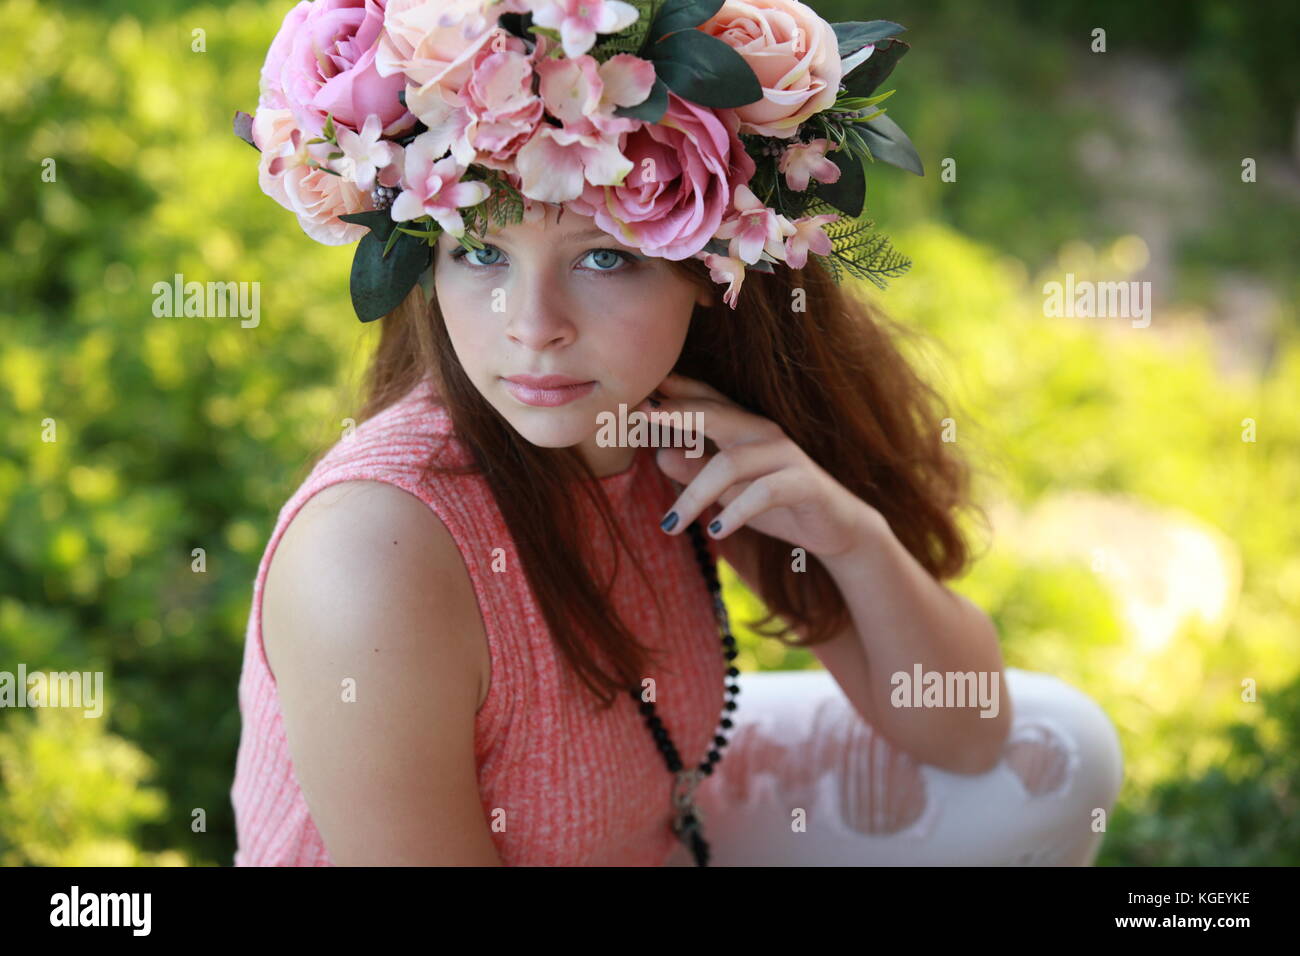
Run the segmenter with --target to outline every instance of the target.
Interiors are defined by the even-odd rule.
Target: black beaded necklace
[[[655,702],[641,700],[641,687],[632,687],[631,695],[637,704],[674,780],[671,796],[672,815],[670,821],[673,832],[692,852],[696,865],[708,866],[709,847],[702,834],[703,816],[693,802],[694,792],[702,778],[712,774],[713,766],[721,760],[721,750],[729,741],[720,733],[713,738],[714,746],[697,768],[686,770],[668,732],[655,712]],[[694,520],[688,528],[697,560],[711,594],[722,637],[723,655],[729,664],[726,673],[729,680],[739,676],[739,670],[731,663],[737,656],[734,638],[730,632],[728,619],[714,562],[708,550],[698,523]],[[730,730],[734,725],[728,714],[736,709],[735,697],[739,692],[739,685],[733,682],[725,685],[732,698],[725,701],[719,723],[720,730]]]

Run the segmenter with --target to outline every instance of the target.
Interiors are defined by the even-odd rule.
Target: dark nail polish
[[[652,396],[647,399],[652,406],[653,407],[660,407],[661,402]]]
[[[678,521],[678,516],[676,511],[671,511],[661,522],[661,529],[669,533],[676,525]]]
[[[721,529],[721,521],[716,519],[709,524],[708,529],[710,532],[716,535]]]

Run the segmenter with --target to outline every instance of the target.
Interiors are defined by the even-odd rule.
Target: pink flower
[[[840,178],[841,170],[835,163],[826,158],[825,154],[830,143],[826,138],[819,138],[806,143],[795,143],[786,148],[779,160],[778,171],[784,173],[788,187],[795,191],[803,191],[807,189],[810,178],[826,184],[834,183]]]
[[[620,0],[530,0],[534,24],[559,31],[565,55],[570,58],[576,58],[586,53],[594,45],[597,33],[606,34],[619,32],[637,21],[640,14],[636,8]]]
[[[710,278],[717,283],[728,283],[728,289],[723,295],[723,299],[734,311],[745,274],[745,263],[739,259],[729,256],[723,256],[711,253],[704,256],[704,260],[710,271]]]
[[[644,126],[644,121],[613,116],[615,107],[635,105],[645,100],[654,82],[653,64],[634,56],[620,54],[601,64],[588,55],[573,60],[545,58],[538,61],[539,91],[548,112],[563,123],[562,129],[545,124],[538,126],[535,136],[520,150],[516,159],[526,196],[559,204],[580,197],[588,183],[593,186],[621,186],[633,168],[630,160],[619,150],[618,137]]]
[[[302,0],[288,12],[269,50],[261,72],[259,106],[292,110],[299,128],[311,138],[321,135],[328,114],[333,116],[336,125],[356,131],[371,113],[379,116],[385,136],[395,136],[412,128],[416,120],[397,98],[406,81],[400,76],[385,77],[376,71],[375,55],[385,16],[385,0]]]
[[[460,181],[466,169],[451,156],[440,159],[441,151],[428,132],[417,137],[406,149],[402,183],[403,190],[391,207],[390,214],[394,222],[405,222],[428,214],[445,231],[458,238],[464,234],[464,223],[458,209],[482,202],[491,193],[488,184],[478,181]]]
[[[629,54],[617,54],[601,64],[590,56],[567,59],[541,58],[535,67],[539,76],[539,91],[548,112],[563,123],[566,130],[591,135],[598,132],[610,136],[632,131],[640,127],[644,121],[613,115],[616,107],[639,105],[648,97],[655,82],[655,71],[651,62]]]
[[[632,164],[614,142],[600,135],[575,133],[543,123],[538,126],[536,133],[519,151],[516,157],[516,165],[522,180],[522,192],[530,198],[552,203],[578,202],[586,189],[621,185],[632,170]]]
[[[519,46],[518,50],[491,53],[478,59],[469,81],[462,89],[462,99],[470,115],[469,134],[476,148],[487,154],[479,161],[492,160],[500,168],[532,134],[543,113],[543,100],[532,91],[533,65],[518,38],[511,38]]]
[[[295,213],[303,230],[315,240],[327,245],[344,245],[358,240],[368,231],[367,227],[342,221],[337,217],[343,214],[367,211],[374,207],[370,195],[348,179],[311,166],[309,162],[326,163],[325,156],[333,147],[329,144],[308,145],[291,110],[264,108],[257,109],[252,126],[252,137],[262,153],[259,162],[259,184],[265,193],[285,208]]]
[[[783,240],[785,236],[794,234],[794,228],[787,219],[766,206],[745,184],[738,184],[734,192],[734,208],[739,212],[738,216],[723,223],[714,236],[720,239],[730,239],[729,255],[751,264],[756,263],[765,250],[773,259],[783,258],[784,252]]]
[[[512,37],[480,49],[471,62],[469,77],[457,93],[438,83],[408,91],[408,105],[435,136],[444,153],[448,147],[461,165],[476,163],[505,170],[518,149],[531,137],[543,114],[543,102],[532,90],[533,65],[520,38]]]
[[[805,268],[809,251],[820,255],[829,255],[832,250],[832,244],[829,238],[823,231],[821,226],[838,220],[840,216],[833,214],[825,214],[796,220],[793,224],[794,234],[786,240],[784,258],[789,267],[795,269]]]
[[[773,137],[792,138],[798,126],[814,114],[831,106],[837,98],[843,67],[838,51],[838,41],[830,24],[809,7],[795,0],[726,0],[716,14],[698,28],[735,48],[755,73],[764,91],[762,100],[736,108],[741,124],[740,131]]]
[[[456,94],[468,78],[473,59],[485,45],[502,42],[494,38],[510,36],[495,25],[501,14],[526,12],[526,0],[503,0],[497,4],[489,0],[389,0],[375,66],[381,76],[392,76],[415,87],[443,86]]]
[[[644,124],[632,133],[621,135],[621,151],[635,166],[622,184],[615,186],[588,186],[571,205],[580,214],[593,217],[602,230],[649,255],[678,260],[693,256],[710,241],[729,205],[734,186],[750,181],[756,167],[738,139],[736,114],[730,110],[716,111],[685,101],[670,91],[668,109],[658,124]]]
[[[347,177],[363,190],[369,191],[373,188],[378,170],[384,170],[389,173],[382,185],[393,186],[401,171],[394,166],[402,156],[402,148],[397,144],[381,140],[381,129],[379,117],[371,113],[359,134],[343,127],[337,128],[336,137],[343,157],[327,164],[336,171]]]

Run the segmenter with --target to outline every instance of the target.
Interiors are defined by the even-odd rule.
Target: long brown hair
[[[772,273],[748,272],[734,311],[715,294],[713,306],[696,306],[676,372],[706,382],[751,411],[771,419],[831,476],[882,514],[907,551],[938,581],[960,575],[972,558],[957,521],[969,501],[970,468],[941,435],[946,406],[936,390],[911,367],[893,337],[914,334],[838,283],[813,259],[800,271],[777,263]],[[618,618],[583,558],[586,547],[575,526],[571,483],[576,480],[590,493],[608,533],[625,541],[591,470],[575,449],[543,449],[524,440],[475,388],[456,359],[436,298],[428,302],[419,284],[396,310],[381,320],[380,341],[365,374],[359,423],[381,412],[432,372],[436,396],[449,412],[456,436],[471,453],[473,466],[452,469],[430,460],[426,472],[480,473],[488,483],[518,549],[522,565],[550,629],[568,663],[605,706],[642,679],[647,651]],[[827,570],[811,555],[805,573],[788,574],[792,547],[786,542],[759,534],[757,568],[767,615],[750,626],[791,646],[809,646],[829,639],[850,621],[847,605]],[[689,259],[670,262],[693,281],[719,292],[702,261]],[[806,629],[803,641],[792,635],[795,626]]]

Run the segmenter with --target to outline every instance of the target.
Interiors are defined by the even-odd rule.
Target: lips
[[[579,380],[571,377],[558,375],[542,376],[519,375],[503,379],[506,389],[520,402],[527,405],[541,407],[553,407],[563,405],[586,396],[596,387],[596,382]]]
[[[553,389],[586,384],[591,380],[583,380],[561,375],[534,376],[530,375],[517,375],[506,378],[506,381],[514,382],[528,387],[542,389]]]

